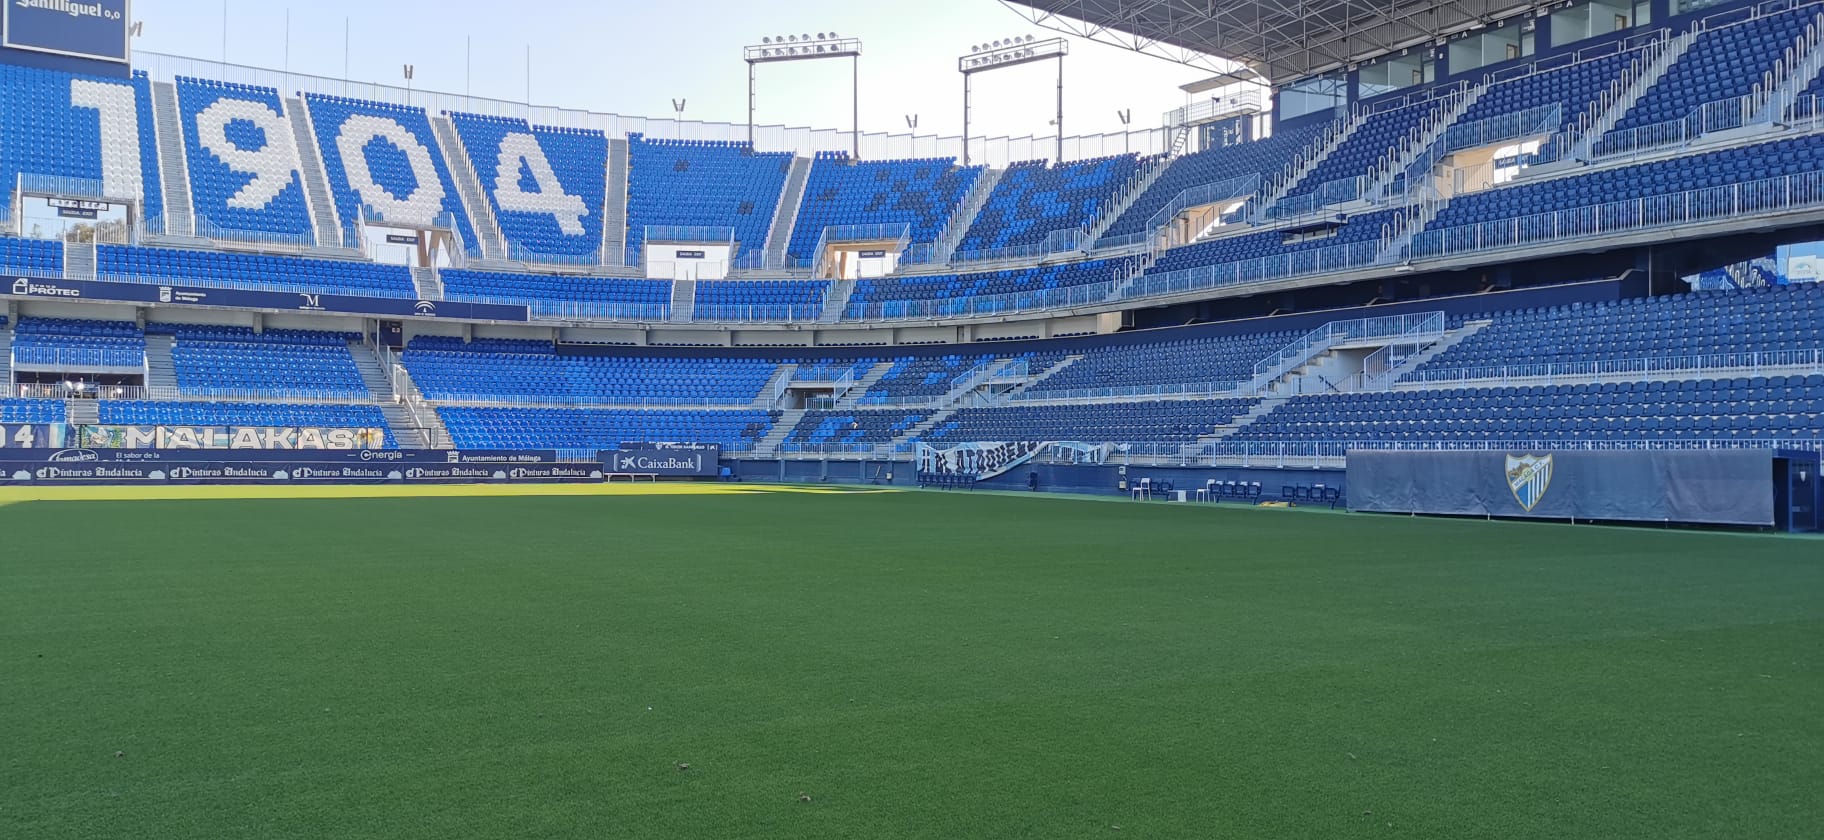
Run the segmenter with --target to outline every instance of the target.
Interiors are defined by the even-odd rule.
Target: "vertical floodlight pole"
[[[1067,41],[1061,37],[1039,41],[1030,35],[989,42],[971,47],[971,52],[958,58],[958,68],[964,77],[964,126],[963,130],[964,166],[972,162],[969,148],[972,114],[972,77],[975,73],[1022,65],[1055,57],[1058,61],[1057,84],[1057,107],[1055,126],[1057,130],[1056,155],[1059,161],[1063,156],[1063,144],[1064,58],[1069,52]]]
[[[859,159],[861,133],[859,127],[859,58],[862,52],[862,43],[858,38],[839,37],[835,32],[821,32],[814,36],[810,34],[765,37],[759,45],[744,46],[744,60],[749,67],[748,136],[750,147],[755,142],[755,119],[757,88],[757,66],[766,63],[844,58],[851,58],[852,92],[852,147],[854,156]]]

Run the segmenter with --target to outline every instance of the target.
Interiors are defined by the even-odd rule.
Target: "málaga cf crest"
[[[1540,502],[1549,488],[1553,473],[1553,455],[1507,455],[1506,460],[1506,476],[1508,484],[1519,504],[1529,512]]]

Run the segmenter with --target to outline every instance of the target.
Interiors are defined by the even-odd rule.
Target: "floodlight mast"
[[[1038,41],[1029,35],[990,42],[972,47],[971,52],[958,58],[958,67],[964,78],[963,165],[970,165],[970,129],[972,117],[972,76],[979,72],[1006,68],[1055,58],[1057,62],[1056,105],[1056,148],[1054,162],[1063,158],[1064,116],[1064,58],[1069,52],[1068,41],[1062,37]]]
[[[760,45],[751,45],[744,48],[744,59],[748,66],[748,141],[751,148],[754,144],[757,76],[757,67],[761,64],[780,62],[847,58],[851,60],[853,157],[860,159],[859,100],[859,58],[862,52],[862,43],[859,39],[840,37],[834,32],[820,32],[813,38],[811,34],[766,37]]]

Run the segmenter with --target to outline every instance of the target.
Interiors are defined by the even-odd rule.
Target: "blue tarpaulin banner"
[[[129,0],[4,0],[4,43],[6,47],[122,63],[129,62]]]
[[[1355,511],[1585,520],[1770,526],[1774,523],[1773,451],[1740,449],[1728,450],[1535,451],[1350,451],[1347,462],[1348,507]]]
[[[3,287],[14,297],[61,300],[100,300],[182,306],[197,306],[407,317],[524,322],[530,319],[527,306],[454,301],[372,297],[155,284],[32,278],[16,278]]]

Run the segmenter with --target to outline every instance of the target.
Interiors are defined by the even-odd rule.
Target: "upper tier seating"
[[[748,451],[766,435],[779,416],[762,410],[644,410],[493,408],[446,406],[436,409],[458,449],[562,449],[594,451],[616,447],[623,442],[669,442],[718,444],[728,451]]]
[[[595,130],[532,126],[525,119],[453,113],[449,115],[506,241],[510,258],[532,261],[599,262],[603,236],[607,151],[607,135]],[[540,183],[554,177],[558,190],[548,191]]]
[[[790,152],[756,153],[747,143],[658,140],[632,134],[629,145],[627,263],[639,266],[646,226],[732,227],[743,252],[757,251],[765,245],[793,157]]]
[[[1670,362],[1678,358],[1729,353],[1770,353],[1788,350],[1824,348],[1824,285],[1809,285],[1709,292],[1579,306],[1519,310],[1469,318],[1491,320],[1492,324],[1423,364],[1421,372],[1522,365],[1557,365],[1614,360],[1655,359]]]
[[[464,246],[476,250],[478,241],[424,109],[307,93],[304,94],[329,184],[348,241],[354,241],[355,227],[365,205],[373,208],[389,222],[414,226],[445,227],[452,223]]]
[[[1364,118],[1354,131],[1288,192],[1288,198],[1315,193],[1335,181],[1366,175],[1391,153],[1392,149],[1428,116],[1441,107],[1437,99],[1401,106],[1386,103]],[[1354,199],[1356,195],[1328,195],[1324,197],[1341,200]]]
[[[199,396],[250,394],[254,396],[280,398],[370,398],[370,393],[350,352],[349,342],[360,339],[357,334],[295,330],[268,330],[257,335],[250,327],[179,324],[148,324],[148,333],[169,333],[175,337],[171,355],[179,388],[184,394]]]
[[[479,340],[465,346],[460,339],[423,337],[412,339],[402,360],[427,400],[481,400],[604,405],[741,405],[753,402],[778,368],[775,362],[752,359],[652,358],[559,354],[551,345],[525,341]]]
[[[444,268],[439,274],[447,298],[454,300],[503,300],[528,304],[535,314],[614,318],[662,319],[668,317],[672,293],[672,281],[664,280],[546,274],[515,274]]]
[[[846,319],[898,318],[917,315],[931,317],[1008,310],[1059,301],[1057,291],[1118,281],[1130,275],[1139,258],[1123,258],[1046,265],[1038,267],[954,275],[907,275],[857,280],[845,308]],[[1012,295],[1013,299],[997,299],[997,295]]]
[[[1572,125],[1630,65],[1641,59],[1640,49],[1624,50],[1618,42],[1613,52],[1583,60],[1559,64],[1555,63],[1527,71],[1523,75],[1491,84],[1457,121],[1460,126],[1504,115],[1521,113],[1538,107],[1562,105],[1562,125]]]
[[[179,77],[176,82],[192,201],[198,232],[208,235],[217,229],[263,233],[296,244],[314,243],[311,217],[298,171],[300,166],[294,134],[276,89]]]
[[[1260,176],[1263,187],[1287,168],[1294,157],[1306,151],[1323,131],[1332,125],[1327,121],[1307,121],[1295,127],[1284,128],[1270,137],[1234,145],[1209,148],[1174,159],[1163,174],[1139,196],[1106,232],[1106,238],[1147,232],[1148,220],[1188,189],[1213,184],[1248,175]]]
[[[1712,380],[1659,381],[1298,396],[1228,438],[1232,441],[1359,441],[1452,442],[1477,441],[1555,444],[1595,440],[1636,441],[1697,440],[1787,440],[1824,438],[1824,375],[1810,378],[1777,376]]]
[[[1215,238],[1165,252],[1148,271],[1148,275],[1157,275],[1179,270],[1290,255],[1350,244],[1377,242],[1395,232],[1405,219],[1401,210],[1385,210],[1351,216],[1336,227],[1334,236],[1314,238],[1299,238],[1288,242],[1288,232],[1273,230]]]
[[[126,400],[106,400],[98,404],[99,421],[104,424],[188,426],[219,426],[261,428],[376,428],[385,430],[385,448],[397,448],[381,408],[374,405],[275,404],[231,402],[169,402]]]
[[[932,243],[970,190],[982,170],[980,166],[958,167],[953,158],[882,161],[852,161],[845,152],[819,152],[806,183],[788,254],[799,259],[811,259],[826,227],[849,225],[909,225],[911,243]]]
[[[143,218],[162,218],[162,196],[149,81],[143,73],[134,73],[130,83],[0,63],[0,181],[10,193],[17,185],[21,174],[93,181],[99,197],[141,199]],[[118,127],[104,127],[99,106],[105,104],[125,121]]]
[[[1535,180],[1523,179],[1516,184],[1455,197],[1428,227],[1433,230],[1500,220],[1503,230],[1518,230],[1517,242],[1552,234],[1555,222],[1548,214],[1563,210],[1790,175],[1814,172],[1824,163],[1824,137],[1815,135],[1672,158],[1573,176]],[[1654,207],[1622,203],[1602,217],[1606,227],[1619,228],[1652,222]],[[1735,206],[1732,191],[1721,190],[1711,203],[1696,205],[1700,211],[1714,203],[1716,212],[1726,212]]]
[[[964,408],[938,424],[924,438],[932,442],[1001,441],[1049,441],[1190,443],[1248,411],[1255,404],[1253,400],[1219,399],[1065,405]]]
[[[1007,169],[960,243],[959,251],[987,250],[1043,243],[1052,232],[1085,227],[1137,173],[1143,161],[1136,155],[1125,155],[1050,165],[1041,160],[1014,164]]]
[[[1701,35],[1657,83],[1642,96],[1616,124],[1616,130],[1626,130],[1684,118],[1705,103],[1742,97],[1751,93],[1809,24],[1818,18],[1820,7],[1814,4],[1768,14],[1740,24],[1711,29]]]
[[[24,365],[72,368],[110,367],[115,368],[143,368],[145,364],[145,337],[140,328],[132,322],[29,317],[20,319],[14,329],[13,353],[15,365]]]
[[[824,280],[703,280],[696,283],[693,315],[700,320],[751,320],[809,321],[817,319],[821,313],[830,283]]]
[[[106,245],[97,248],[97,272],[99,279],[132,282],[174,283],[210,287],[358,295],[403,298],[417,297],[409,268],[356,261],[302,259],[256,254]]]
[[[55,240],[0,237],[0,272],[39,277],[61,277],[63,273],[63,244]]]
[[[39,399],[0,398],[0,423],[35,424],[57,423],[66,422],[66,403],[61,400]]]
[[[1272,331],[1209,338],[1152,340],[1076,351],[1083,357],[1025,391],[1034,398],[1087,389],[1140,389],[1179,385],[1222,387],[1233,384],[1244,384],[1253,378],[1255,365],[1300,337],[1296,332]]]

